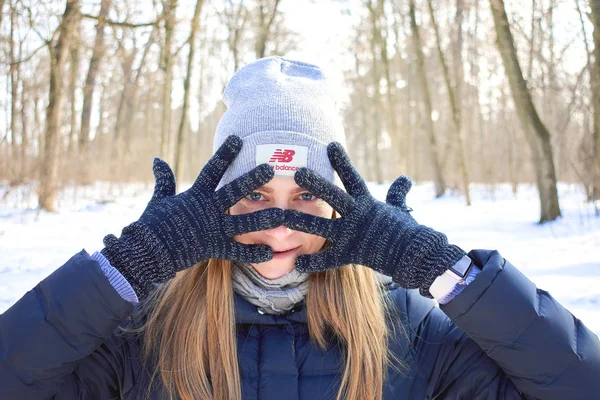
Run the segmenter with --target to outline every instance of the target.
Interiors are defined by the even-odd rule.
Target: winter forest
[[[557,266],[566,267],[567,253],[581,261],[571,273],[583,280],[565,283],[578,290],[581,298],[562,297],[566,305],[580,306],[588,324],[599,318],[600,250],[600,1],[589,0],[109,0],[0,0],[0,210],[0,252],[7,261],[0,261],[0,275],[14,283],[0,285],[0,312],[44,274],[11,275],[24,263],[15,253],[46,251],[61,238],[26,245],[19,241],[31,234],[40,242],[47,240],[32,233],[37,229],[56,237],[61,223],[55,212],[70,214],[78,198],[88,198],[86,213],[129,193],[132,199],[151,186],[153,157],[163,157],[174,169],[178,182],[191,183],[212,153],[213,133],[225,107],[219,99],[231,74],[249,61],[272,55],[281,55],[322,65],[336,83],[351,157],[362,175],[377,189],[405,173],[417,184],[412,204],[418,214],[421,200],[423,215],[441,206],[449,219],[422,216],[423,221],[447,230],[452,239],[471,228],[468,245],[502,246],[527,268],[534,243],[519,245],[506,238],[476,242],[495,229],[515,238],[545,240],[539,251],[563,244]],[[67,224],[95,226],[102,217],[91,220],[85,213],[62,220]],[[139,209],[112,225],[102,225],[104,235],[133,220]],[[45,228],[35,227],[41,212],[53,220]],[[562,278],[547,278],[546,287],[557,287]],[[485,226],[479,232],[469,220]],[[34,209],[35,217],[23,216]]]
[[[0,143],[0,178],[10,187],[38,180],[37,193],[42,210],[55,210],[57,190],[69,184],[88,184],[95,180],[124,182],[149,179],[151,159],[158,155],[174,165],[178,179],[191,180],[212,152],[212,135],[223,108],[218,98],[229,76],[247,61],[270,55],[311,54],[302,40],[307,31],[322,29],[320,40],[338,47],[316,57],[339,74],[342,107],[352,156],[370,181],[383,182],[404,173],[419,181],[433,180],[438,198],[448,190],[460,191],[470,205],[469,184],[509,182],[515,187],[522,182],[535,182],[540,194],[542,223],[560,216],[556,181],[576,182],[584,187],[589,200],[597,198],[600,190],[600,65],[594,62],[600,52],[600,11],[584,0],[485,1],[481,0],[330,1],[284,0],[183,2],[174,0],[122,2],[115,0],[42,2],[18,0],[1,0],[3,107]],[[313,26],[309,13],[305,21],[292,21],[304,6],[318,13],[320,7],[338,8],[333,30]]]

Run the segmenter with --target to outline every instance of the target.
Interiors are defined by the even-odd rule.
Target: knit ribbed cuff
[[[99,263],[102,271],[109,281],[109,282],[124,300],[128,301],[134,304],[140,302],[132,287],[118,270],[114,268],[106,258],[99,252],[94,252],[90,257]]]

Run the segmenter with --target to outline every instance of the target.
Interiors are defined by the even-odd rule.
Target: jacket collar
[[[300,301],[290,312],[280,315],[276,315],[259,312],[259,308],[249,302],[242,296],[234,291],[234,301],[236,324],[255,324],[278,325],[282,325],[290,322],[307,323],[307,317],[305,304],[305,300]],[[386,291],[390,291],[399,287],[399,285],[390,280],[382,283]]]
[[[246,300],[246,299],[236,292],[234,296],[235,316],[237,324],[256,324],[279,325],[293,322],[306,323],[307,319],[305,307],[305,301],[303,300],[296,304],[294,308],[290,312],[280,315],[276,315],[258,312],[260,307],[255,306]]]

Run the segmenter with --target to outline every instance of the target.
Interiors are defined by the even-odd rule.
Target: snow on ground
[[[420,222],[446,233],[451,241],[466,250],[478,248],[499,250],[502,255],[520,269],[541,288],[548,291],[600,337],[600,217],[594,216],[594,206],[584,202],[584,195],[579,185],[559,184],[559,190],[563,218],[552,223],[541,225],[536,223],[539,216],[539,201],[534,187],[521,185],[515,199],[508,185],[499,185],[494,187],[474,185],[472,191],[473,205],[467,208],[461,195],[449,195],[441,199],[433,199],[433,185],[421,184],[414,187],[408,197],[408,205],[414,208],[413,216]],[[36,198],[30,188],[22,188],[9,192],[0,206],[0,313],[7,309],[38,282],[84,247],[90,253],[102,247],[102,238],[109,233],[119,234],[121,228],[139,217],[151,195],[151,185],[145,184],[110,185],[105,182],[82,188],[67,188],[60,193],[58,213],[40,212],[36,207]],[[373,195],[384,200],[388,185],[370,185]],[[5,195],[0,188],[0,200]]]

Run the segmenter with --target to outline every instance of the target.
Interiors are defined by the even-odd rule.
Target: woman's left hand
[[[329,219],[302,213],[295,210],[286,210],[284,224],[291,229],[318,235],[328,239],[331,246],[316,254],[298,256],[295,268],[302,272],[315,272],[350,264],[360,264],[392,277],[395,282],[406,288],[420,288],[421,293],[430,297],[428,290],[435,279],[459,260],[465,253],[461,248],[449,244],[445,235],[418,223],[410,214],[411,209],[406,206],[404,200],[411,185],[410,179],[402,176],[395,181],[388,194],[388,204],[376,200],[369,192],[365,182],[355,168],[341,145],[335,142],[328,145],[328,156],[333,167],[340,177],[347,192],[306,168],[301,168],[294,177],[297,184],[328,203],[341,214],[341,218]]]

